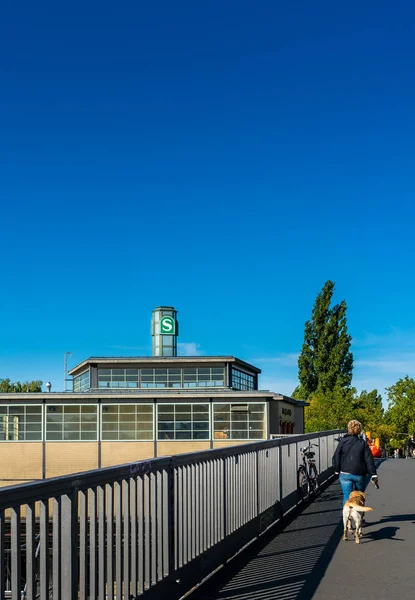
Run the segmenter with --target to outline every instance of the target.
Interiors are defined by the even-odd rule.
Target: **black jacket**
[[[357,475],[376,475],[376,469],[373,457],[366,441],[356,436],[352,436],[347,434],[341,439],[333,457],[333,465],[335,472],[342,472]]]

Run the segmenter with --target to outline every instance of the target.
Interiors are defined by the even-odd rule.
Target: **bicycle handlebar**
[[[314,446],[315,447],[319,447],[319,444],[307,444],[309,445],[303,448],[300,448],[301,453],[302,452]]]

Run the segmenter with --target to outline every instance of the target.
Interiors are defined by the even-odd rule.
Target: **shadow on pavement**
[[[361,543],[364,543],[374,541],[385,540],[385,539],[397,541],[406,541],[402,538],[396,538],[395,536],[397,532],[400,528],[399,527],[395,527],[389,526],[391,527],[384,527],[376,531],[365,533],[363,539],[362,537]]]
[[[378,525],[391,522],[398,522],[413,521],[411,522],[415,524],[415,514],[413,513],[411,514],[404,514],[388,515],[377,521],[370,522],[370,525]]]
[[[189,598],[196,600],[310,600],[321,580],[341,539],[343,526],[341,520],[342,495],[339,484],[335,482],[312,503],[292,516],[290,520],[284,523],[284,528],[277,535],[275,529],[259,540],[197,590]]]

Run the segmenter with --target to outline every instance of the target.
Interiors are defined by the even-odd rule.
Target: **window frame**
[[[101,443],[140,443],[145,442],[154,443],[155,439],[155,426],[156,428],[155,416],[154,403],[150,402],[133,403],[131,402],[115,402],[113,403],[105,402],[100,404],[100,418],[99,439]],[[103,410],[104,406],[118,406],[118,416],[120,415],[119,408],[121,406],[135,406],[135,410],[137,406],[152,406],[152,435],[150,439],[132,439],[128,440],[124,439],[119,439],[120,429],[119,425],[120,421],[118,418],[118,439],[109,440],[103,438]]]
[[[20,404],[14,404],[0,405],[3,407],[7,408],[7,415],[8,419],[10,410],[14,407],[40,407],[41,411],[40,412],[41,435],[40,439],[34,440],[29,440],[25,439],[21,440],[17,439],[18,440],[12,439],[13,440],[5,439],[0,439],[0,443],[43,443],[45,431],[44,430],[44,422],[43,415],[44,413],[43,408],[43,404],[35,403],[37,404],[28,403],[23,404],[19,403]],[[24,423],[25,427],[25,435],[26,433],[26,418]],[[26,416],[26,409],[24,413],[25,418]],[[0,416],[6,416],[0,414]]]
[[[45,404],[44,417],[44,443],[96,443],[100,441],[99,434],[99,429],[100,411],[98,403],[63,403],[57,402],[55,403]],[[64,439],[48,439],[47,422],[48,407],[55,406],[72,407],[76,406],[81,407],[91,406],[96,408],[96,435],[95,439],[91,439],[87,440],[79,439],[70,440]],[[63,433],[63,426],[64,422],[64,418],[62,421],[62,435]],[[80,429],[80,436],[81,434],[81,427]],[[63,415],[66,413],[63,411]],[[79,412],[81,415],[81,410]]]
[[[82,393],[91,388],[91,371],[89,367],[87,369],[73,378],[73,393]],[[75,390],[75,381],[79,379],[81,377],[86,374],[87,372],[88,374],[88,386],[84,389],[79,390]]]
[[[232,389],[239,391],[244,391],[248,392],[253,391],[257,391],[257,375],[232,365],[231,370],[232,385]],[[240,381],[241,379],[241,375],[244,375],[252,379],[252,387],[236,387],[234,384],[234,376],[236,375]]]
[[[227,401],[215,401],[212,402],[212,427],[213,441],[228,441],[226,442],[234,441],[247,443],[267,440],[268,430],[268,402],[264,401],[235,401],[231,402]],[[230,407],[237,405],[262,405],[264,408],[263,431],[264,437],[258,438],[242,438],[230,437],[222,439],[220,438],[215,438],[215,432],[220,430],[215,430],[215,406],[219,405],[227,405]],[[229,434],[232,430],[232,418],[230,420]],[[230,418],[232,413],[230,408]],[[249,419],[248,421],[248,429],[249,427]],[[249,434],[249,429],[246,430]],[[249,414],[249,407],[248,412]]]
[[[224,365],[209,366],[199,366],[193,367],[184,365],[180,366],[162,366],[157,367],[150,365],[129,369],[126,367],[98,367],[97,372],[97,390],[152,390],[156,389],[171,390],[184,389],[188,390],[193,389],[221,389],[227,387],[226,376],[226,369]],[[128,386],[127,376],[128,378],[127,370],[137,370],[137,386]],[[114,370],[124,371],[124,381],[113,381],[114,374]],[[108,385],[100,385],[100,371],[110,371],[109,379],[101,382]],[[185,373],[186,370],[195,370],[195,374],[192,380],[185,381],[186,376],[191,378],[191,374]],[[221,385],[203,385],[203,383],[217,382],[221,381]],[[202,369],[210,371],[208,373],[199,373]],[[214,369],[221,370],[221,374],[214,373]],[[143,377],[152,379],[152,381],[143,381]],[[152,371],[152,374],[148,373],[143,373],[143,371]],[[171,380],[179,378],[179,382]],[[181,371],[178,373],[172,373],[172,371]],[[114,382],[123,385],[113,385]],[[115,377],[122,377],[118,373]],[[161,374],[162,371],[166,371],[166,374]]]
[[[211,404],[209,401],[199,402],[189,399],[189,401],[177,402],[157,402],[156,407],[155,436],[156,435],[155,441],[158,443],[165,442],[183,443],[196,442],[211,442],[212,436]],[[184,406],[187,405],[192,405],[191,416],[192,416],[191,423],[191,428],[192,436],[195,430],[193,426],[195,420],[193,417],[193,406],[207,406],[208,419],[206,420],[208,436],[205,438],[195,438],[193,437],[181,439],[176,439],[176,406]],[[173,422],[174,426],[172,432],[174,435],[174,439],[169,439],[159,438],[159,406],[170,406],[174,407],[174,418]]]

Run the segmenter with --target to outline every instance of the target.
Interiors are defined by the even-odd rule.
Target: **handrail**
[[[316,459],[321,481],[332,475],[331,459],[340,430],[305,434],[179,455],[156,458],[7,487],[0,489],[0,565],[5,565],[5,549],[10,539],[10,563],[7,568],[11,575],[12,598],[18,598],[25,585],[33,598],[39,592],[41,597],[50,597],[53,586],[59,585],[62,600],[85,599],[89,596],[107,600],[140,596],[178,598],[243,546],[262,533],[300,500],[297,488],[297,474],[300,447],[305,440],[319,443]],[[4,598],[6,574],[0,570],[0,600]],[[34,536],[40,538],[40,557],[35,556]]]

